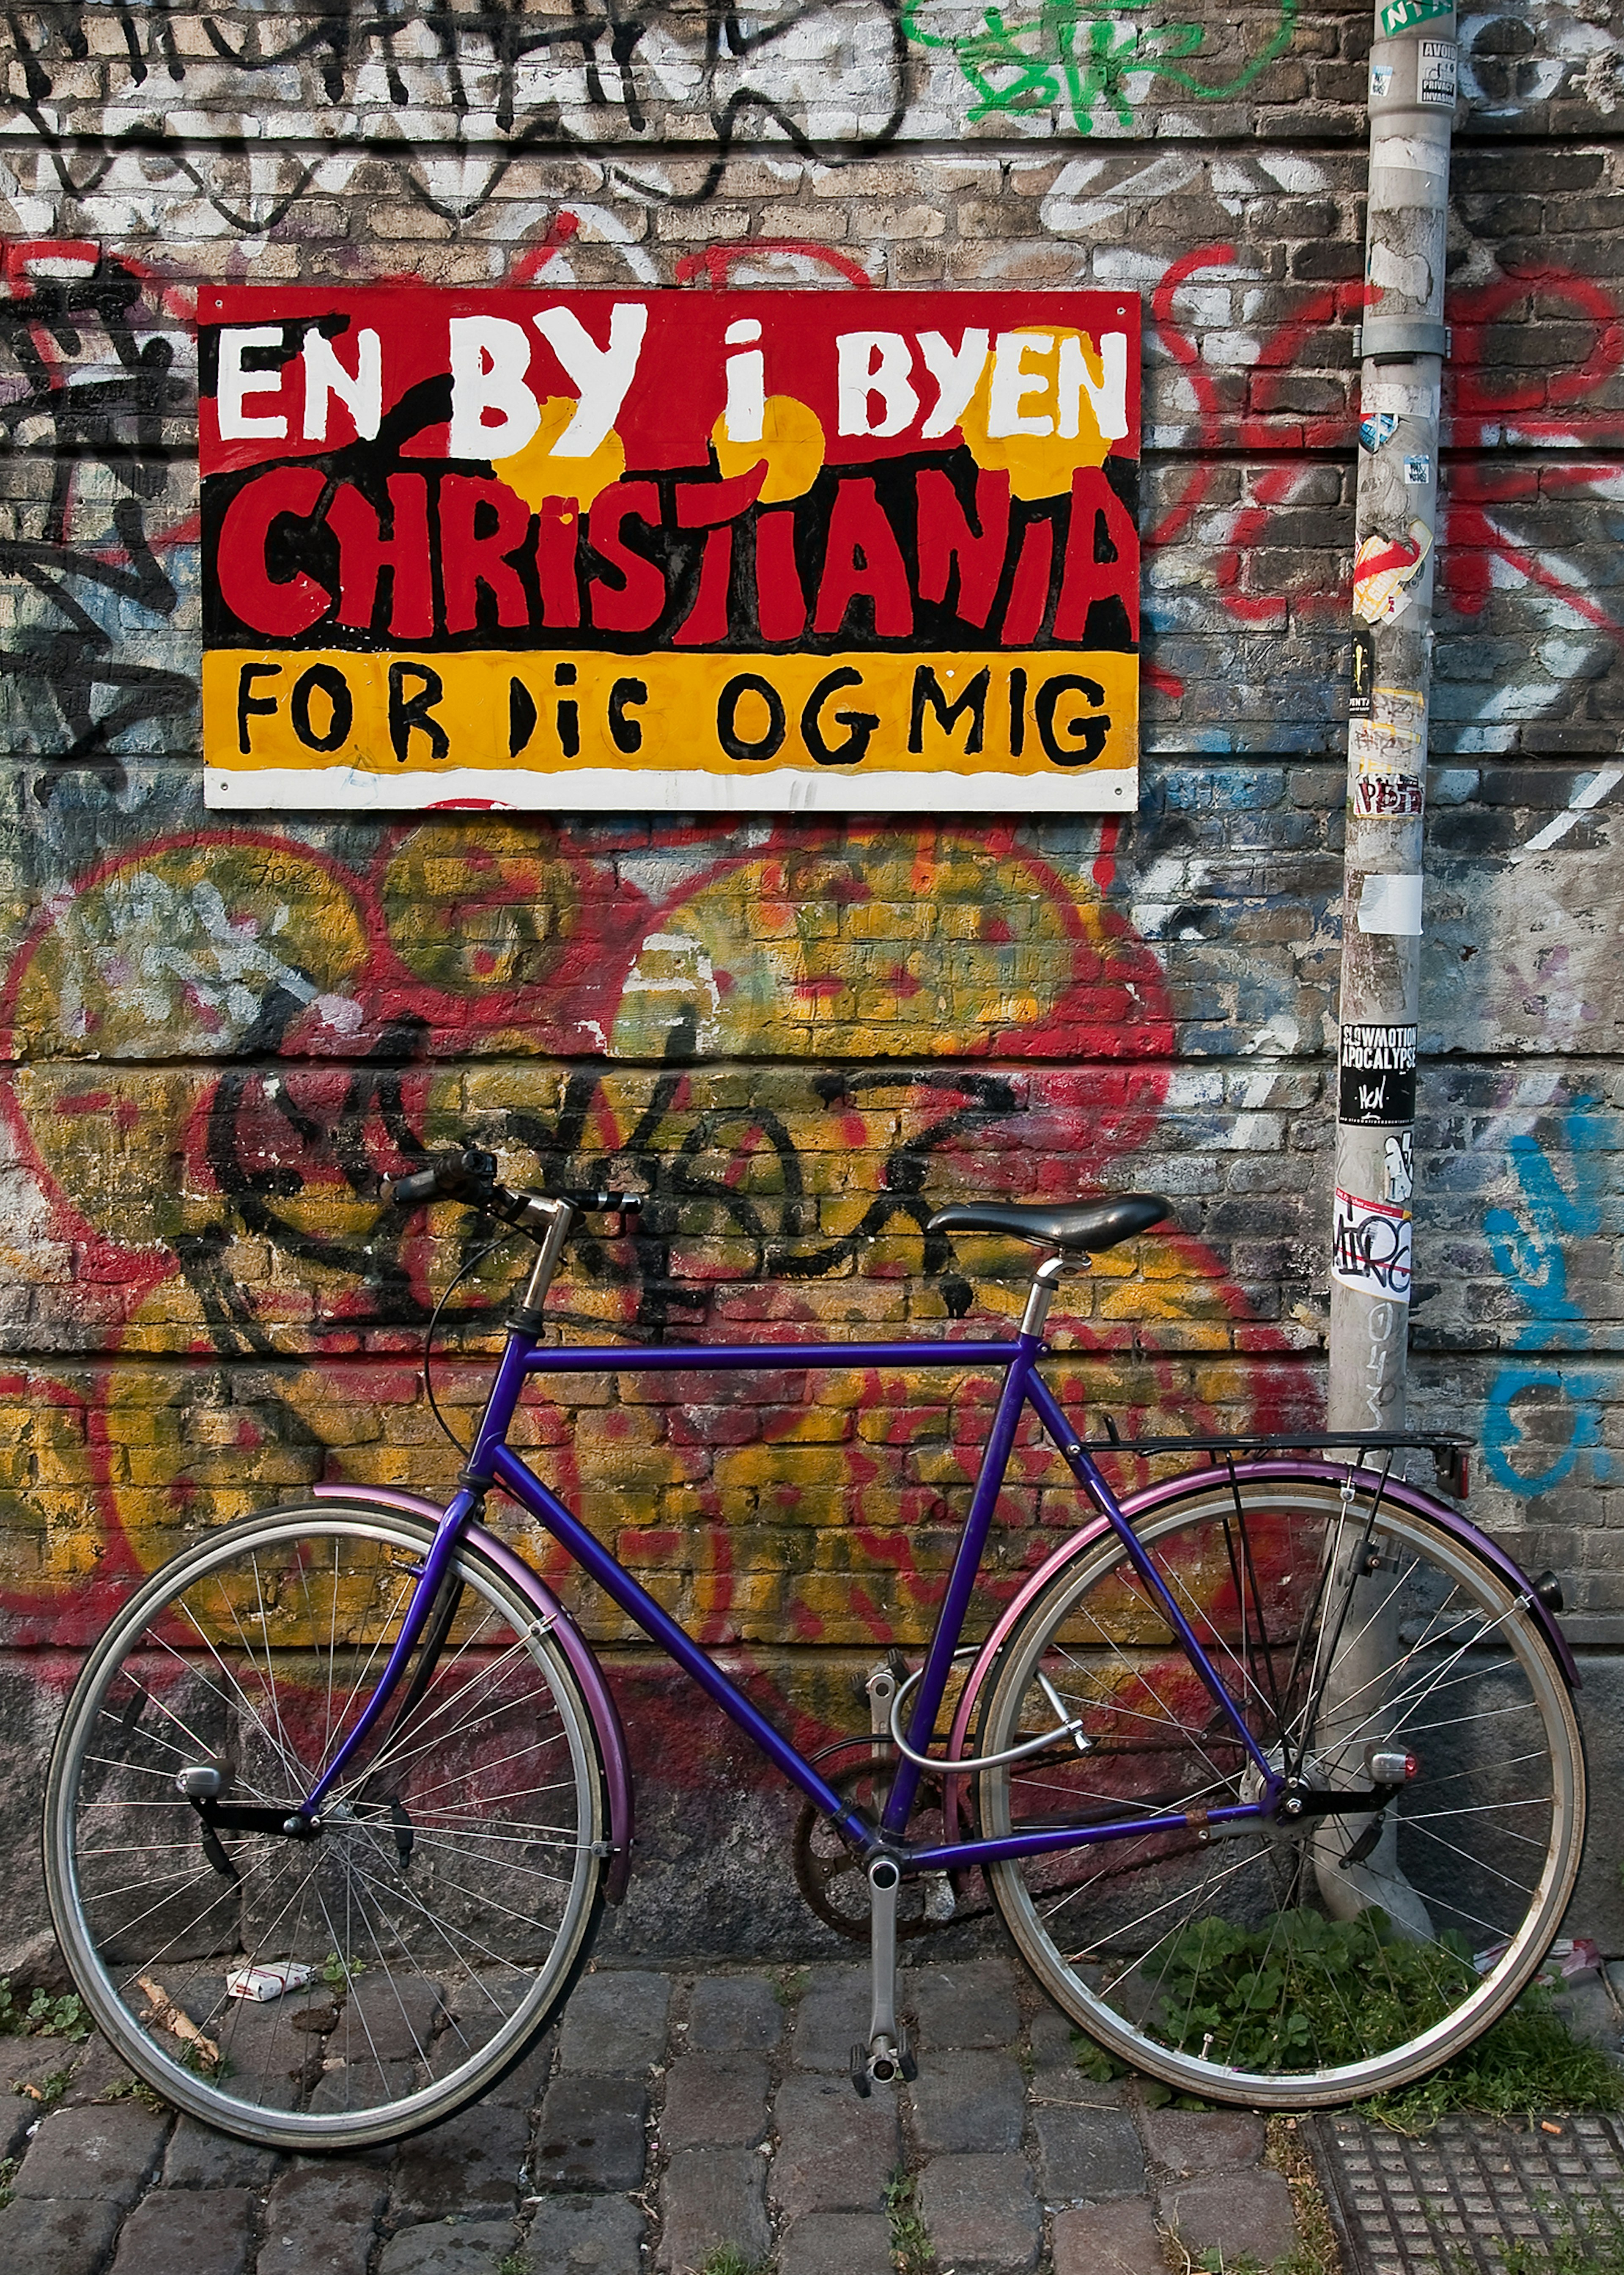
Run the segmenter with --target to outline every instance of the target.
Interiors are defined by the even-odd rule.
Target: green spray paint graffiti
[[[1108,125],[1128,126],[1135,105],[1148,100],[1155,81],[1165,80],[1200,101],[1226,100],[1247,87],[1289,47],[1301,0],[1280,0],[1263,47],[1242,59],[1227,79],[1182,67],[1203,49],[1208,27],[1194,20],[1143,25],[1138,19],[1149,0],[1040,0],[1036,10],[1023,15],[988,6],[974,31],[950,34],[930,30],[925,19],[932,0],[916,0],[903,8],[902,20],[908,37],[922,48],[950,51],[978,98],[967,115],[971,123],[990,116],[1031,113],[1066,105],[1076,132],[1086,135]]]

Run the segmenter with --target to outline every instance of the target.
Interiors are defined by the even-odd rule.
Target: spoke
[[[343,1976],[345,1996],[344,2015],[346,2024],[346,2044],[348,2040],[347,2026],[357,1979],[351,1970],[352,1948],[348,1936],[340,1938],[321,1890],[318,1885],[315,1888],[316,1901],[332,1939],[331,1947],[336,1955]],[[362,2030],[380,2075],[383,2074],[383,2065],[380,2058],[363,2008],[358,2008]],[[346,1902],[346,1925],[349,1920]],[[346,1899],[348,1894],[348,1882],[346,1878]]]
[[[1223,1774],[1197,1735],[1187,1729],[1142,1669],[1134,1666],[1118,1646],[1113,1644],[1110,1647],[1114,1654],[1128,1670],[1132,1680],[1139,1685],[1160,1711],[1163,1719],[1159,1726],[1153,1718],[1139,1712],[1133,1718],[1149,1721],[1154,1726],[1178,1731],[1195,1752],[1198,1753],[1214,1777],[1221,1780]],[[1150,1608],[1150,1599],[1144,1592],[1137,1575],[1129,1567],[1128,1571],[1133,1584],[1139,1586],[1144,1603]],[[1054,1647],[1062,1650],[1069,1664],[1076,1665],[1071,1651],[1060,1646]],[[1097,1615],[1091,1613],[1087,1615],[1104,1637]],[[1097,1710],[1107,1715],[1117,1711],[1114,1706],[1101,1706]],[[1165,1624],[1165,1616],[1154,1606],[1159,1621]],[[1114,1568],[1120,1572],[1122,1567]]]
[[[149,1698],[159,1712],[190,1741],[186,1747],[177,1746],[153,1730],[144,1727],[140,1733],[145,1744],[160,1747],[184,1763],[210,1758],[214,1750],[155,1692],[148,1692]],[[193,1681],[201,1683],[209,1696],[229,1711],[230,1702],[203,1674],[170,1645],[158,1638],[158,1647],[173,1658]],[[164,1778],[171,1773],[154,1769],[145,1773]]]
[[[413,1830],[420,1834],[428,1831],[453,1835],[465,1848],[470,1841],[522,1847],[542,1845],[581,1846],[579,1835],[563,1825],[526,1828],[523,1820],[503,1819],[492,1820],[498,1825],[512,1824],[521,1828],[512,1833],[491,1831],[482,1825],[476,1828],[444,1825],[434,1819],[426,1820],[412,1818]]]
[[[1492,1878],[1526,1900],[1533,1894],[1533,1886],[1498,1870],[1483,1854],[1464,1848],[1433,1830],[1424,1819],[1407,1818],[1403,1821],[1409,1829],[1431,1840],[1439,1847],[1468,1863],[1477,1874]],[[1439,1900],[1447,1905],[1452,1904],[1452,1898],[1443,1893]]]
[[[503,1806],[519,1800],[571,1791],[575,1781],[569,1778],[555,1778],[528,1788],[506,1789],[490,1796],[489,1806]],[[487,1804],[477,1798],[465,1803],[445,1802],[436,1804],[430,1802],[427,1814],[467,1817],[483,1810]],[[411,1789],[411,1800],[414,1815],[424,1804],[426,1795]],[[427,1789],[429,1795],[454,1781],[443,1780],[442,1788]]]
[[[268,1621],[265,1607],[259,1556],[253,1553],[250,1559],[254,1580],[260,1630],[266,1651],[266,1683],[283,1757],[291,1775],[297,1757],[287,1736],[281,1712],[280,1699],[275,1679],[273,1652]],[[252,1647],[244,1637],[251,1664],[256,1666]],[[240,1635],[241,1628],[233,1606],[233,1618]]]
[[[505,1697],[485,1702],[472,1719],[446,1730],[431,1731],[433,1725],[467,1698],[482,1684],[488,1686],[519,1659],[531,1660],[525,1642],[517,1640],[434,1706],[432,1711],[425,1713],[423,1701],[414,1712],[410,1722],[411,1750],[403,1754],[402,1743],[409,1732],[397,1730],[372,1764],[367,1774],[377,1775],[395,1766],[399,1760],[415,1758],[419,1753],[477,1726],[481,1717],[505,1711],[519,1711],[519,1702]]]
[[[519,1875],[547,1882],[548,1885],[567,1887],[572,1885],[573,1876],[548,1872],[537,1867],[522,1865],[510,1859],[501,1866],[504,1873]],[[466,1845],[461,1841],[419,1835],[422,1845],[450,1854],[467,1856]],[[588,1844],[578,1841],[571,1844],[574,1853],[580,1854]]]
[[[145,1971],[159,1964],[182,1939],[193,1933],[200,1919],[220,1900],[218,1895],[211,1895],[210,1901],[196,1913],[162,1945],[139,1963],[139,1971]],[[125,1937],[145,1919],[183,1894],[187,1883],[183,1883],[132,1920],[121,1923],[117,1932]],[[238,1901],[247,1883],[261,1868],[258,1862],[250,1864],[247,1871],[240,1872],[238,1886],[220,1890],[234,1902]],[[204,1873],[219,1888],[219,1878],[206,1863],[192,1877],[194,1883],[202,1879]],[[129,1985],[134,1979],[133,1975],[126,1976],[118,1988],[126,2003]]]
[[[177,1606],[191,1622],[205,1649],[211,1653],[214,1662],[236,1696],[251,1723],[259,1729],[271,1755],[276,1757],[279,1750],[268,1729],[218,1651],[210,1643],[202,1627],[183,1599],[177,1599]],[[230,1703],[207,1682],[206,1686],[224,1704]],[[177,1651],[171,1653],[184,1667],[186,1662]],[[282,1765],[285,1773],[290,1773],[288,1763],[283,1758]],[[261,1792],[261,1788],[250,1785],[250,1791]],[[193,1679],[207,1680],[199,1674]]]
[[[396,1890],[388,1883],[368,1879],[370,1884],[384,1893],[397,1894],[420,1916],[433,1931],[447,1933],[436,1915],[430,1912],[413,1891],[404,1887]],[[517,1964],[510,1957],[478,1939],[465,1929],[460,1933],[469,1947],[488,1961],[495,1967],[514,1972]],[[543,1969],[533,1968],[527,1971],[539,1977]],[[370,1878],[359,1871],[359,1877]]]
[[[1120,1949],[1124,1939],[1161,1917],[1176,1904],[1187,1908],[1191,1901],[1188,1893],[1182,1890],[1143,1911],[1136,1919],[1111,1930],[1111,1949]],[[1171,1926],[1143,1952],[1132,1956],[1120,1976],[1114,1978],[1113,1985],[1141,1969],[1167,1942],[1182,1931],[1182,1920]],[[1257,1858],[1246,1854],[1234,1864],[1204,1880],[1198,1893],[1200,1901],[1210,1901],[1212,1893],[1252,1866]],[[1068,1956],[1069,1963],[1084,1955],[1086,1946]]]
[[[393,1601],[384,1614],[377,1633],[344,1704],[336,1724],[330,1725],[329,1743],[350,1723],[351,1714],[381,1651],[384,1648],[387,1634],[400,1614],[403,1600],[409,1604],[417,1582],[415,1576],[403,1575]],[[374,1561],[371,1580],[371,1600],[377,1601],[379,1576],[384,1568],[381,1561]],[[336,1550],[335,1546],[335,1589],[337,1584]],[[329,1757],[325,1756],[320,1767],[324,1772]]]
[[[182,1850],[195,1852],[196,1843],[194,1839],[155,1842],[128,1842],[79,1848],[76,1852],[81,1860],[119,1855],[155,1854]]]

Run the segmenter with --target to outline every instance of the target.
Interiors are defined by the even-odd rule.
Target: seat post
[[[1034,1271],[1021,1324],[1021,1334],[1040,1336],[1043,1332],[1058,1281],[1069,1260],[1063,1252],[1057,1251],[1043,1259]],[[1082,1270],[1088,1266],[1086,1256],[1070,1259]]]

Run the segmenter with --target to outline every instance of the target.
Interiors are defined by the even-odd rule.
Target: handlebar
[[[561,1199],[579,1213],[634,1213],[641,1208],[644,1195],[609,1189],[579,1189],[548,1197],[510,1189],[497,1182],[495,1155],[472,1145],[437,1157],[427,1167],[389,1183],[387,1197],[398,1206],[412,1208],[446,1198],[462,1200],[473,1207],[526,1230],[534,1230],[536,1203]]]

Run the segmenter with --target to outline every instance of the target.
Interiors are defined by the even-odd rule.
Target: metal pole
[[[1457,57],[1453,0],[1388,0],[1377,7],[1370,83],[1371,146],[1365,310],[1357,345],[1362,374],[1340,1021],[1339,1098],[1333,1236],[1327,1425],[1335,1430],[1403,1427],[1411,1254],[1412,1158],[1422,887],[1422,841],[1433,631],[1431,626],[1448,178]]]
[[[1358,344],[1361,385],[1333,1215],[1327,1419],[1333,1429],[1396,1429],[1405,1425],[1424,793],[1433,633],[1431,624],[1449,159],[1457,58],[1454,0],[1378,0],[1369,94],[1371,132],[1365,307]],[[1390,1815],[1372,1850],[1356,1861],[1322,1830],[1311,1846],[1321,1901],[1339,1918],[1379,1906],[1400,1934],[1426,1940],[1431,1923],[1398,1863],[1397,1827]],[[1323,1765],[1335,1777],[1359,1766],[1336,1757],[1335,1737],[1352,1700],[1356,1732],[1379,1736],[1372,1710],[1396,1646],[1396,1606],[1360,1604],[1361,1583],[1322,1701]]]

